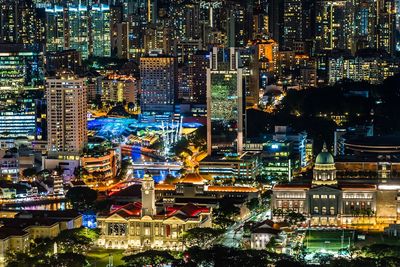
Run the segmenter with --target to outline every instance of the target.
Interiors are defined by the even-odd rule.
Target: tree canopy
[[[66,197],[72,204],[75,210],[76,209],[80,210],[84,209],[87,209],[94,203],[97,198],[97,191],[94,190],[88,187],[73,187],[67,191]]]
[[[224,231],[225,230],[206,227],[202,228],[196,227],[198,228],[193,228],[185,232],[182,237],[184,242],[187,247],[191,247],[195,246],[199,247],[203,249],[207,249],[211,247],[213,245],[217,238],[221,236],[224,232]]]

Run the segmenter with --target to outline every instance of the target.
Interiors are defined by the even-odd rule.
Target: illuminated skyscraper
[[[0,91],[9,90],[18,90],[24,87],[34,87],[43,84],[43,53],[38,45],[8,44],[0,44]]]
[[[76,5],[72,5],[68,7],[68,9],[69,41],[69,48],[74,49],[82,53],[82,58],[84,59],[88,58],[89,52],[89,14],[87,6],[80,5],[74,6]]]
[[[177,67],[176,60],[174,57],[163,55],[155,51],[146,56],[140,58],[140,67],[141,89],[141,108],[143,112],[172,112],[175,99],[175,91],[177,87]]]
[[[283,25],[283,36],[284,42],[282,45],[287,49],[292,50],[295,42],[299,42],[303,41],[303,0],[284,0]]]
[[[0,1],[0,43],[14,43],[33,44],[42,43],[44,40],[44,30],[43,23],[40,19],[34,4],[31,0],[12,0],[8,1]]]
[[[317,0],[316,3],[315,39],[316,45],[316,49],[320,51],[322,50],[345,49],[351,49],[353,20],[353,7],[351,3],[344,0],[332,1],[334,0]]]
[[[46,51],[61,51],[65,49],[68,45],[66,36],[68,32],[66,29],[67,25],[65,21],[67,15],[63,7],[55,5],[56,6],[50,6],[45,9],[46,15],[46,23],[47,27],[46,32]]]
[[[239,64],[239,53],[233,48],[218,51],[218,48],[214,47],[210,57],[210,66],[207,70],[207,152],[210,156],[214,151],[233,153],[241,153],[243,149],[243,103],[243,71]]]
[[[93,50],[92,53],[94,56],[103,57],[107,57],[111,56],[111,42],[110,37],[111,39],[110,18],[110,9],[108,5],[102,4],[97,5],[93,5],[90,12],[91,22],[91,38]]]
[[[207,69],[209,65],[209,54],[205,51],[198,51],[191,56],[189,60],[190,92],[190,97],[192,102],[198,103],[202,103],[202,104],[206,103],[207,79]]]
[[[46,78],[47,109],[48,143],[48,151],[53,154],[68,155],[79,155],[87,142],[87,125],[86,88],[84,84],[84,79],[79,78],[72,74],[64,72],[53,78]]]

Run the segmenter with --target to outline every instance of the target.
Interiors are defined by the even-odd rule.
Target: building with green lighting
[[[12,91],[26,87],[35,87],[42,84],[44,80],[43,67],[43,53],[38,45],[10,44],[0,44],[0,91]]]
[[[265,142],[263,148],[261,169],[260,174],[265,177],[269,180],[292,180],[293,174],[300,170],[300,159],[298,155],[294,150],[293,142],[289,141],[272,141]]]
[[[215,152],[222,153],[220,152],[241,154],[243,150],[244,120],[243,116],[244,112],[243,95],[243,71],[239,64],[239,53],[233,48],[229,48],[229,50],[225,50],[214,47],[210,57],[210,66],[207,70],[207,152],[209,156]]]

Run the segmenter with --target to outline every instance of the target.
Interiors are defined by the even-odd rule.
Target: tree
[[[23,176],[26,177],[30,177],[35,176],[37,172],[36,173],[36,168],[32,167],[33,168],[28,168],[23,170],[22,173]]]
[[[88,264],[86,257],[84,255],[77,253],[71,253],[70,252],[66,253],[56,254],[50,257],[48,261],[48,266],[67,267],[78,267],[87,266]]]
[[[74,168],[74,175],[77,180],[82,180],[85,176],[89,175],[88,171],[83,167],[81,166]]]
[[[275,262],[279,257],[275,254],[270,253],[266,251],[258,250],[232,248],[221,246],[215,246],[204,250],[198,247],[193,247],[188,249],[188,257],[191,263],[195,263],[197,267],[198,266],[241,266],[250,266],[255,267],[262,266],[266,266]]]
[[[91,189],[88,187],[73,187],[67,191],[66,197],[72,204],[74,208],[80,210],[84,209],[88,209],[94,202],[97,198],[97,193],[95,190]]]
[[[57,244],[59,251],[66,253],[77,253],[88,250],[94,244],[98,237],[99,233],[95,230],[84,228],[76,228],[78,229],[65,230],[60,232],[60,233],[54,240]]]
[[[260,205],[260,202],[258,198],[252,198],[251,200],[246,203],[247,208],[252,211],[258,209]]]
[[[294,225],[298,223],[303,222],[306,220],[305,216],[303,214],[292,211],[285,215],[285,220],[292,225]]]
[[[192,155],[192,152],[188,149],[189,143],[189,142],[186,138],[182,138],[177,142],[175,143],[171,150],[175,155],[179,157],[183,152],[188,153],[186,154]]]
[[[126,263],[126,266],[134,267],[151,266],[161,266],[165,264],[171,263],[175,261],[175,259],[170,253],[166,251],[148,250],[146,251],[135,254],[129,255],[122,258]]]
[[[182,237],[184,242],[187,247],[197,246],[203,249],[205,249],[210,248],[213,244],[224,232],[224,230],[220,229],[210,228],[206,227],[204,228],[196,227],[198,228],[193,228],[185,232]]]
[[[235,217],[239,215],[240,213],[240,208],[236,207],[229,199],[223,198],[219,203],[219,204],[218,208],[214,209],[213,212],[214,224],[215,224],[222,228],[225,228],[231,225],[235,222]]]

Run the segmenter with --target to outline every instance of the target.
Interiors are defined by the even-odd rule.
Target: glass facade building
[[[83,59],[87,59],[89,54],[89,16],[88,7],[83,5],[78,5],[76,6],[69,6],[68,9],[69,36],[69,48],[74,49],[81,52]]]
[[[110,37],[111,39],[110,28],[110,6],[103,4],[99,4],[97,5],[93,5],[91,9],[91,20],[92,44],[93,50],[92,52],[94,56],[103,57],[107,57],[111,56],[111,44]]]
[[[42,84],[44,79],[43,72],[43,53],[40,51],[39,46],[16,44],[0,44],[0,91],[7,90],[15,90],[24,87],[33,87]]]
[[[68,44],[66,42],[66,26],[65,19],[66,15],[63,7],[55,5],[56,6],[46,7],[45,11],[46,13],[46,23],[47,27],[46,34],[46,51],[61,51],[65,49]]]
[[[243,77],[242,68],[238,67],[238,54],[233,48],[229,49],[230,55],[226,56],[226,50],[219,55],[218,49],[214,48],[210,57],[212,62],[210,66],[207,70],[207,134],[208,154],[211,155],[212,151],[216,149],[230,153],[241,153],[243,144]]]

